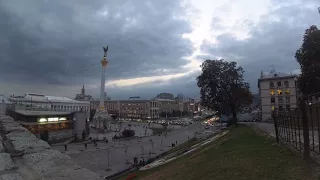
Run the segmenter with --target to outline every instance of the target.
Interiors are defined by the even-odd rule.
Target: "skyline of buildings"
[[[106,110],[111,114],[115,114],[120,117],[129,119],[134,118],[151,118],[170,117],[174,116],[179,117],[186,114],[191,114],[196,111],[200,110],[200,101],[196,102],[195,100],[179,94],[175,97],[173,94],[164,92],[157,94],[154,98],[148,99],[139,99],[139,98],[123,100],[111,100],[111,98],[106,98],[105,103]],[[80,93],[75,95],[75,99],[65,97],[53,96],[47,96],[42,94],[28,93],[23,96],[18,96],[12,95],[8,97],[2,96],[3,102],[10,103],[16,110],[30,110],[55,111],[68,112],[85,111],[89,119],[91,109],[97,109],[99,104],[99,99],[86,94],[85,88],[83,84]]]

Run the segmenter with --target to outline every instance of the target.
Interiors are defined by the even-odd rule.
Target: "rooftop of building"
[[[15,110],[16,113],[26,116],[39,116],[54,115],[67,115],[71,114],[71,112],[67,112],[51,111],[38,111],[22,110]]]
[[[63,103],[67,103],[84,104],[90,104],[90,102],[88,101],[79,101],[69,98],[65,97],[53,96],[47,96],[40,94],[30,93],[28,93],[24,96],[13,96],[9,98],[12,100],[17,100],[19,101],[24,100],[36,102],[42,102]]]
[[[292,74],[280,72],[276,72],[275,70],[271,70],[273,71],[266,73],[267,72],[263,72],[261,71],[260,79],[259,80],[275,79],[282,78],[294,78],[298,76],[299,75],[294,74],[290,73]]]
[[[79,101],[69,98],[65,97],[53,96],[46,96],[47,99],[51,102],[58,102],[73,103],[82,103],[86,104],[90,102],[88,101]]]
[[[6,96],[5,96],[1,94],[0,95],[0,103],[11,104],[11,103]]]

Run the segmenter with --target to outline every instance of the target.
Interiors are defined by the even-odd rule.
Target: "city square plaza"
[[[52,148],[67,154],[78,164],[95,172],[103,176],[109,176],[125,169],[132,165],[134,157],[138,157],[138,161],[142,160],[146,160],[151,157],[154,157],[168,150],[172,149],[172,143],[177,143],[177,145],[181,144],[194,137],[195,137],[196,132],[201,132],[205,131],[205,126],[194,123],[187,126],[176,126],[166,134],[158,135],[147,134],[145,137],[138,137],[127,140],[112,140],[112,138],[115,134],[114,132],[103,134],[99,134],[99,136],[105,136],[108,140],[108,144],[104,141],[98,142],[96,147],[94,144],[87,144],[86,149],[84,144],[69,144],[66,152],[64,146],[53,146]],[[133,130],[146,127],[150,123],[136,123],[130,127]],[[155,124],[151,124],[150,127],[155,127]],[[97,135],[93,132],[92,138]],[[139,130],[137,132],[139,135]]]

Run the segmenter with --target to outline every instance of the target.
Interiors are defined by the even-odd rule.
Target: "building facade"
[[[142,100],[106,100],[105,103],[106,110],[107,110],[109,114],[113,114],[120,118],[121,119],[139,119],[154,118],[158,118],[158,112],[157,107],[158,105],[156,101]],[[92,109],[96,109],[98,107],[99,103],[98,101],[91,101],[91,107]]]
[[[35,110],[40,111],[38,110],[49,111],[71,112],[75,112],[80,111],[86,112],[86,116],[89,117],[90,113],[90,102],[88,101],[79,101],[64,97],[52,96],[46,96],[41,94],[29,93],[24,96],[11,96],[7,99],[13,104],[14,108],[14,109],[21,110]]]
[[[172,116],[179,117],[183,114],[192,114],[196,109],[195,100],[191,99],[185,101],[174,98],[173,94],[167,93],[159,93],[157,97],[150,100],[131,99],[125,100],[106,100],[105,103],[106,110],[111,114],[115,115],[121,119],[155,119],[169,117],[174,117]],[[97,109],[99,106],[99,101],[93,98],[90,102],[91,109]],[[158,97],[165,97],[163,98],[156,98]]]
[[[296,80],[297,80],[297,75],[293,75],[282,73],[278,73],[273,71],[266,75],[265,76],[262,72],[258,81],[259,96],[261,115],[261,121],[270,121],[272,118],[272,114],[273,110],[286,111],[293,108],[297,108],[297,94],[298,96]]]

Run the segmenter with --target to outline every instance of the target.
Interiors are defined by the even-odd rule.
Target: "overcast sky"
[[[199,97],[199,90],[196,85],[196,78],[200,71],[199,65],[206,59],[212,59],[223,58],[229,61],[235,61],[245,69],[245,78],[250,84],[253,92],[257,91],[257,81],[261,70],[270,71],[273,65],[277,71],[290,73],[298,71],[299,67],[294,58],[295,51],[300,47],[304,30],[313,24],[320,25],[320,16],[317,12],[317,8],[320,4],[319,0],[156,0],[96,0],[92,1],[84,0],[42,0],[0,0],[0,93],[7,95],[13,94],[20,95],[30,92],[70,97],[74,97],[84,84],[88,93],[98,98],[100,81],[101,60],[103,55],[103,46],[109,46],[108,57],[109,62],[106,73],[106,90],[111,99],[126,99],[130,96],[139,96],[143,98],[150,98],[161,92],[181,93],[193,98]]]

